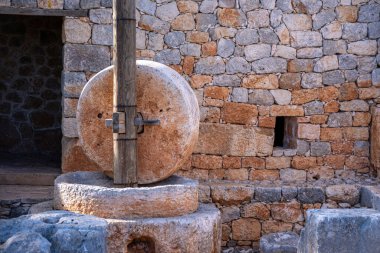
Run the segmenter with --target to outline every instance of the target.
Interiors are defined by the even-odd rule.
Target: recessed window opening
[[[297,146],[296,131],[297,133],[297,121],[296,117],[276,117],[275,131],[274,142],[274,147],[279,147],[289,149],[295,149]]]

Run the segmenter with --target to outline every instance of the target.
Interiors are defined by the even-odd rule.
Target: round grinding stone
[[[165,179],[177,171],[191,154],[197,142],[199,127],[199,107],[194,93],[184,78],[172,69],[162,64],[152,61],[138,60],[137,65],[136,81],[137,91],[137,112],[141,113],[144,119],[160,119],[160,126],[144,126],[144,132],[138,135],[137,145],[138,184],[146,184],[155,182]],[[79,137],[82,146],[88,157],[99,165],[108,176],[113,177],[113,138],[112,129],[105,127],[105,119],[112,119],[113,103],[113,65],[103,70],[90,79],[82,92],[78,103],[77,116]]]
[[[106,218],[132,218],[155,217],[171,217],[178,216],[195,212],[198,207],[198,185],[197,181],[175,176],[169,178],[157,183],[135,188],[115,187],[113,180],[100,172],[74,172],[61,175],[55,180],[54,193],[54,208],[60,210],[67,210],[96,216]]]

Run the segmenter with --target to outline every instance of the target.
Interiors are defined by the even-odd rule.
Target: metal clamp
[[[114,112],[113,115],[112,119],[107,119],[105,120],[105,124],[107,128],[111,128],[113,129],[113,133],[125,133],[125,113],[121,112]],[[134,125],[137,126],[137,133],[140,134],[144,132],[144,126],[155,126],[160,125],[160,120],[156,119],[154,119],[144,120],[142,115],[141,113],[137,113],[137,115],[134,120]]]

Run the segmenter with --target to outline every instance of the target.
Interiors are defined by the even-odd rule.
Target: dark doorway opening
[[[0,152],[0,170],[6,168],[51,168],[60,169],[61,155],[61,110],[61,83],[60,79],[62,68],[62,17],[27,16],[13,15],[0,15]]]

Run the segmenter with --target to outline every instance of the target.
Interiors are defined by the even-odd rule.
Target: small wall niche
[[[136,238],[132,240],[133,241],[129,243],[127,247],[127,253],[155,253],[155,243],[153,239],[148,237],[139,237],[141,238]]]
[[[274,147],[284,148],[285,149],[296,149],[297,147],[297,118],[295,117],[276,117],[275,134]]]

